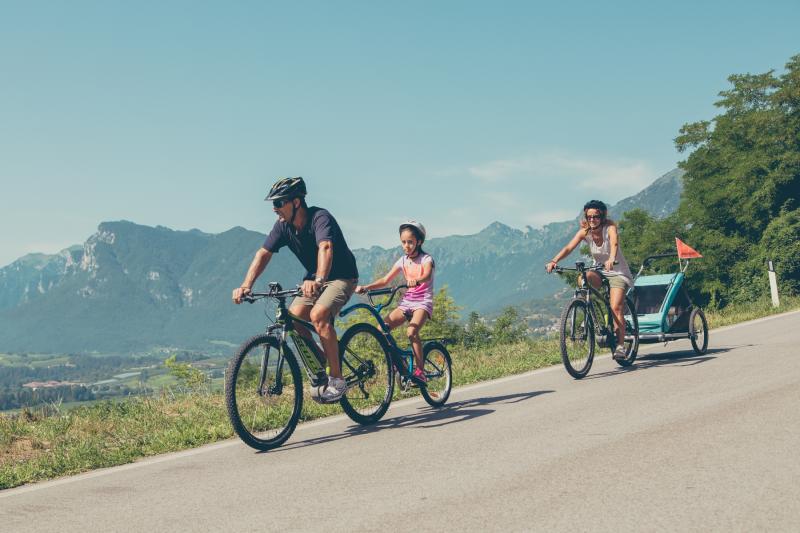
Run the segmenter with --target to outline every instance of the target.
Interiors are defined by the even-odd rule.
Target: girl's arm
[[[355,292],[361,294],[369,290],[384,287],[398,274],[401,269],[398,265],[394,265],[386,275],[381,278],[370,283],[365,285],[360,285],[356,287]]]
[[[569,243],[560,251],[556,255],[553,259],[546,264],[546,270],[549,274],[560,260],[568,256],[584,239],[586,232],[582,227],[576,233]]]
[[[423,263],[422,268],[422,273],[421,277],[414,279],[407,278],[407,283],[408,287],[413,287],[422,283],[428,282],[431,278],[433,270],[433,261]]]

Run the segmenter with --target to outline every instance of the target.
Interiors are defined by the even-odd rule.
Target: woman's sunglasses
[[[587,215],[584,217],[588,220],[596,219],[597,220],[601,220],[603,219],[603,215]]]

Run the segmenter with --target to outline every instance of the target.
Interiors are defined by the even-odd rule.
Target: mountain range
[[[53,255],[28,254],[0,270],[0,352],[93,353],[138,353],[148,351],[182,349],[222,351],[263,329],[269,307],[231,304],[231,290],[239,285],[256,249],[260,246],[266,235],[239,227],[215,235],[196,230],[176,231],[161,226],[149,227],[126,221],[103,222],[82,246],[73,246]],[[577,219],[519,231],[496,221],[478,233],[429,239],[424,247],[436,260],[436,285],[447,285],[452,296],[463,309],[490,315],[509,305],[532,309],[537,300],[548,298],[564,287],[557,277],[544,275],[543,264],[575,234]],[[610,208],[610,216],[617,217],[630,209],[641,208],[660,218],[677,208],[682,188],[682,171],[674,169],[634,196],[624,199]],[[398,257],[400,250],[375,247],[354,250],[362,281],[376,277]],[[299,263],[286,248],[275,255],[259,285],[271,279],[291,287],[303,274]]]

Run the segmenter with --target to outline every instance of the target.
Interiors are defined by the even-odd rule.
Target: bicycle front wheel
[[[427,378],[427,382],[425,386],[420,387],[420,392],[427,403],[433,407],[442,407],[446,402],[451,391],[452,383],[452,379],[451,358],[446,348],[441,343],[433,341],[425,344],[423,348],[425,374]]]
[[[282,354],[279,340],[272,336],[264,334],[251,338],[243,344],[230,362],[226,371],[225,392],[228,414],[234,431],[245,443],[255,449],[265,451],[279,446],[287,440],[296,427],[302,408],[302,384],[299,366],[292,353],[284,345]]]
[[[339,352],[343,376],[347,384],[347,391],[340,402],[345,413],[354,421],[360,424],[369,424],[377,422],[386,413],[392,398],[394,387],[394,374],[387,345],[382,334],[372,324],[360,323],[354,325],[345,332],[339,343]]]
[[[563,363],[568,373],[577,380],[586,376],[591,367],[594,353],[594,332],[591,314],[585,300],[578,298],[573,298],[565,307],[561,316],[560,339],[561,354]]]

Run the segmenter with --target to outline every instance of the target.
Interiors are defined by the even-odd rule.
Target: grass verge
[[[0,415],[0,489],[131,462],[139,458],[196,447],[233,436],[221,393],[174,393],[168,392],[155,397],[133,397],[124,401],[108,401],[69,409],[53,406],[33,411],[25,410],[17,415]],[[454,386],[458,386],[524,372],[560,363],[557,340],[531,340],[481,349],[452,346]],[[721,311],[708,310],[707,315],[711,329],[743,321],[800,308],[800,298],[784,298],[780,308],[773,308],[768,300],[743,306],[731,306]],[[312,420],[341,412],[338,406],[321,406],[305,398],[303,420]]]

